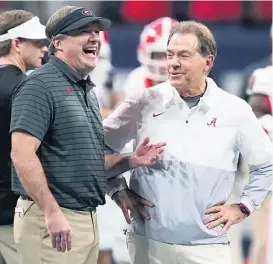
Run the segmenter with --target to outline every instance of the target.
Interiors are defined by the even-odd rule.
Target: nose
[[[180,62],[177,56],[173,56],[173,57],[171,61],[171,66],[174,68],[176,68],[180,66]]]
[[[92,43],[92,45],[97,45],[95,44],[100,43],[100,38],[98,34],[96,32],[92,31],[92,33],[90,35],[89,40],[88,38],[89,43]]]

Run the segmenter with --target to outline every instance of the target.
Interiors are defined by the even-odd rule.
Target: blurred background
[[[161,17],[171,17],[178,20],[196,20],[206,24],[212,31],[218,44],[218,55],[211,75],[220,87],[227,91],[245,99],[245,92],[250,75],[255,69],[271,65],[272,41],[271,35],[272,13],[272,1],[174,1],[125,1],[6,1],[0,1],[0,11],[15,9],[23,9],[31,12],[40,17],[42,24],[46,23],[48,18],[57,10],[66,5],[75,5],[89,8],[98,16],[104,16],[112,20],[112,28],[107,32],[112,51],[112,63],[115,69],[115,76],[113,88],[116,92],[123,92],[123,85],[129,73],[135,68],[139,66],[136,50],[139,43],[139,39],[143,26]],[[234,232],[243,233],[242,240],[243,259],[247,260],[249,246],[252,234],[251,225],[248,218],[244,225]],[[234,187],[236,195],[240,194],[242,185]],[[99,263],[111,263],[102,261]],[[121,243],[126,243],[122,239]]]
[[[40,17],[42,22],[45,23],[51,14],[60,8],[65,5],[75,5],[89,8],[97,15],[106,16],[112,20],[113,25],[109,31],[110,42],[112,49],[112,62],[117,71],[116,85],[116,89],[122,89],[122,84],[128,73],[131,70],[139,65],[136,56],[136,48],[139,41],[139,37],[144,25],[160,17],[169,16],[179,20],[184,20],[193,19],[203,22],[208,25],[214,34],[218,45],[218,54],[212,76],[217,81],[218,85],[236,95],[243,96],[243,89],[246,77],[252,70],[258,66],[264,66],[270,63],[271,45],[270,29],[272,20],[272,1],[156,1],[125,1],[14,1],[0,2],[0,11],[12,9],[24,9],[32,12]]]

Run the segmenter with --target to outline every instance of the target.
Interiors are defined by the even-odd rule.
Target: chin
[[[172,79],[170,77],[170,83],[173,85],[171,86],[176,86],[179,85],[177,86],[181,85],[181,81]]]

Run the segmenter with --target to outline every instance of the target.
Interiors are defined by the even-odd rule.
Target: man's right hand
[[[52,212],[49,214],[45,214],[45,219],[48,231],[51,238],[52,243],[52,247],[57,249],[58,252],[63,252],[72,250],[71,249],[71,239],[72,241],[71,233],[71,229],[70,225],[68,221],[61,210],[60,210],[56,212]]]
[[[121,209],[123,213],[127,223],[130,224],[131,222],[128,210],[130,210],[130,211],[133,216],[138,218],[142,220],[142,221],[146,220],[150,220],[151,218],[147,211],[145,210],[144,206],[149,206],[147,207],[154,208],[154,204],[140,196],[131,190],[129,189],[125,189],[115,193],[112,198],[117,204]]]

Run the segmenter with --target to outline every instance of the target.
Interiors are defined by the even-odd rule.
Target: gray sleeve
[[[124,175],[119,175],[121,176],[114,177],[107,179],[107,195],[112,198],[113,194],[117,192],[118,191],[124,190],[124,189],[128,188],[128,186],[126,180],[123,176]]]
[[[49,128],[49,127],[53,120],[53,100],[51,95],[47,88],[43,82],[37,79],[31,78],[27,78],[17,89],[13,96],[10,131],[11,133],[18,130],[24,131],[34,136],[42,141]]]

